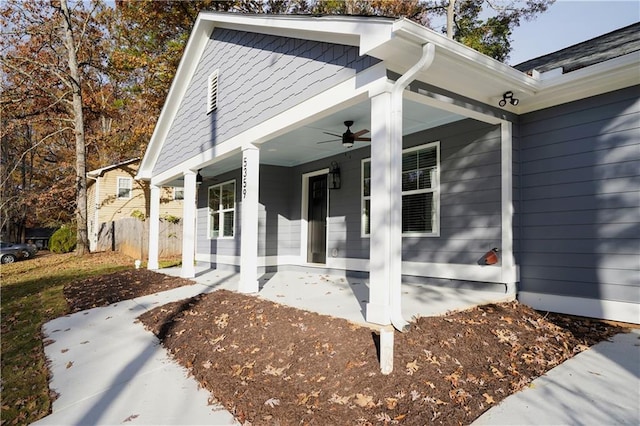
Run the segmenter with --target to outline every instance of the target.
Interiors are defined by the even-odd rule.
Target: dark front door
[[[309,180],[308,213],[308,248],[307,261],[311,263],[326,263],[326,229],[327,207],[327,175],[311,176]]]

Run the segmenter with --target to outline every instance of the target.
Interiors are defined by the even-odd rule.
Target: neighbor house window
[[[231,181],[225,183],[209,187],[208,192],[209,222],[210,238],[234,237],[235,207],[235,181]]]
[[[207,108],[207,113],[210,113],[216,110],[218,105],[218,77],[220,71],[216,70],[210,74],[208,80],[208,85]]]
[[[184,188],[182,187],[174,187],[173,197],[174,195],[174,200],[184,200]]]
[[[439,141],[420,146],[403,150],[402,161],[402,235],[416,236],[425,235],[437,235],[439,231],[438,219],[439,215]],[[370,158],[362,161],[362,230],[364,235],[370,235],[370,196],[371,174]]]
[[[118,177],[117,180],[117,199],[130,199],[132,190],[132,178]]]

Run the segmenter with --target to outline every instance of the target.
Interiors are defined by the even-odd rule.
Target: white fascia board
[[[337,15],[315,17],[309,16],[283,15],[271,15],[265,14],[253,15],[210,12],[202,12],[200,15],[202,19],[213,21],[216,27],[274,35],[298,38],[347,45],[360,46],[360,55],[365,54],[368,48],[389,39],[394,20],[389,18],[362,17]]]
[[[249,129],[171,168],[153,177],[152,183],[160,186],[182,175],[183,171],[188,169],[195,170],[229,157],[236,154],[248,144],[259,145],[269,140],[284,134],[296,128],[307,125],[330,114],[361,102],[369,97],[369,90],[379,85],[380,81],[387,82],[386,70],[384,64],[380,63],[363,71],[351,78]]]
[[[519,113],[526,113],[593,96],[612,91],[640,84],[640,52],[633,52],[622,56],[552,78],[541,79],[541,86],[536,96],[521,102],[517,109]]]
[[[487,77],[498,80],[520,92],[531,94],[535,93],[539,87],[539,82],[526,74],[519,71],[508,65],[494,59],[443,35],[405,18],[393,23],[393,35],[412,41],[418,46],[428,43],[436,45],[436,55],[444,55],[468,69],[470,76],[476,73],[480,73]]]
[[[137,175],[135,179],[150,180],[152,176],[152,172],[179,107],[200,59],[207,42],[213,29],[209,22],[203,20],[199,16],[195,24],[172,83],[163,107],[148,145]]]

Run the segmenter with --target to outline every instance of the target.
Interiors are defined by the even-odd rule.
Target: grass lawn
[[[72,254],[51,254],[47,252],[41,252],[35,258],[1,266],[0,292],[1,304],[1,425],[20,424],[28,424],[41,418],[49,413],[51,402],[48,385],[48,371],[44,354],[41,327],[45,322],[68,313],[67,303],[63,295],[63,287],[71,281],[132,268],[134,259],[112,252],[91,254],[80,258]]]

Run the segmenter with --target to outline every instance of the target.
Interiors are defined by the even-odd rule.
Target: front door
[[[320,263],[324,264],[326,261],[326,230],[327,208],[327,174],[309,177],[308,216],[308,240],[307,261],[311,263]]]

